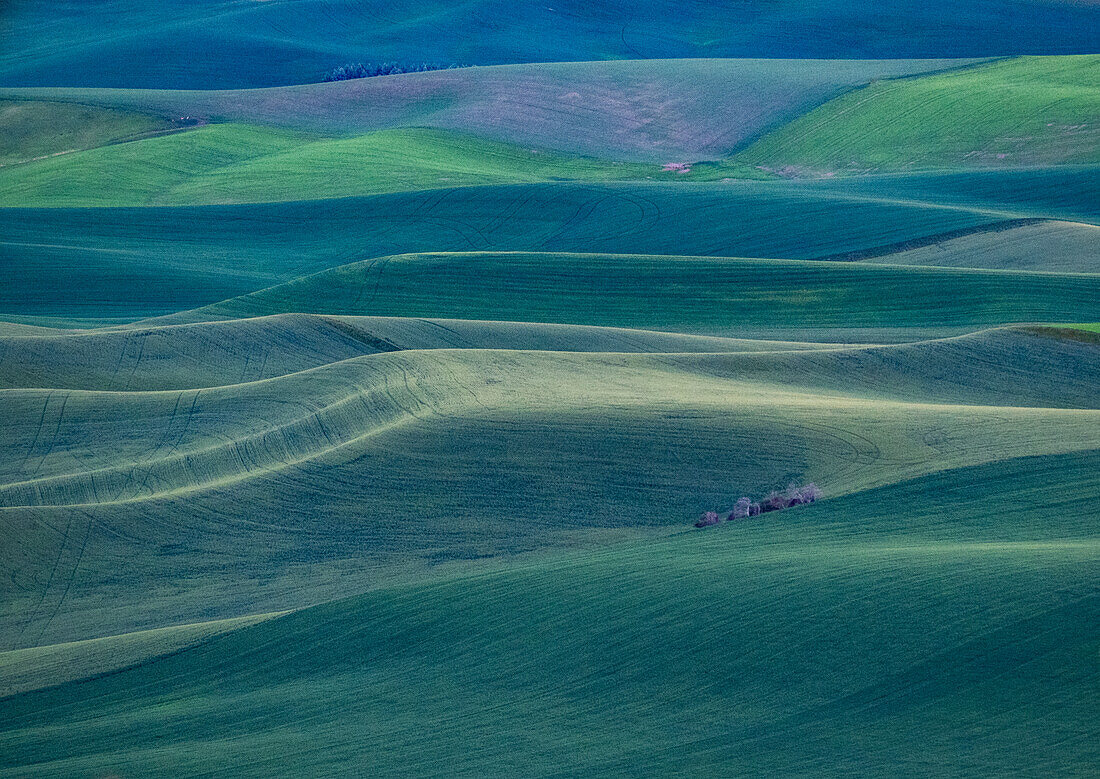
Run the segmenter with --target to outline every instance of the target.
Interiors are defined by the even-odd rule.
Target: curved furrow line
[[[153,449],[129,463],[18,481],[0,486],[0,502],[5,506],[50,505],[75,505],[138,500],[165,493],[208,488],[300,463],[395,426],[449,411],[460,405],[444,392],[424,389],[423,384],[410,382],[403,368],[400,380],[394,384],[385,365],[378,369],[362,361],[350,366],[358,376],[344,376],[319,400],[310,400],[308,394],[273,401],[255,394],[254,403],[225,396],[208,408],[199,404],[199,392],[195,393],[187,420],[167,454],[157,454],[163,447],[163,435]],[[217,414],[233,417],[235,409],[250,415],[242,435],[218,433]],[[255,416],[285,403],[295,410],[275,422]],[[208,417],[185,445],[187,426],[198,414]],[[295,377],[294,384],[308,386],[314,379],[325,380],[315,374]],[[172,486],[168,489],[152,487],[149,481]],[[101,497],[105,491],[111,496],[105,502]]]

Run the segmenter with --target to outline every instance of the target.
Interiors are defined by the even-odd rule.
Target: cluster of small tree
[[[757,516],[764,513],[786,509],[791,507],[815,502],[822,496],[822,492],[813,482],[802,486],[792,484],[784,491],[773,491],[761,501],[757,502],[748,497],[741,497],[725,518],[726,522]],[[723,521],[722,514],[715,511],[708,511],[695,523],[695,527],[700,528],[716,525]]]
[[[465,66],[453,64],[416,63],[412,64],[390,63],[350,63],[333,69],[322,79],[327,82],[407,73],[422,72],[457,68]]]

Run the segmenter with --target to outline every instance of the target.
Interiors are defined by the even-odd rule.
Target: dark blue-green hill
[[[900,0],[793,0],[716,3],[705,0],[667,0],[531,3],[484,0],[458,4],[434,0],[407,2],[308,0],[290,3],[249,0],[172,0],[156,3],[129,0],[101,3],[26,0],[1,7],[0,83],[5,85],[185,88],[255,87],[319,81],[331,69],[350,62],[386,62],[466,64],[703,57],[881,58],[1000,56],[1018,54],[1096,53],[1100,48],[1100,10],[1094,4],[1067,0],[992,0],[978,4],[939,0],[917,4]]]

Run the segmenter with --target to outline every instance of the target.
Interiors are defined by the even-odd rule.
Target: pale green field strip
[[[758,141],[735,159],[742,162],[777,169],[789,167],[807,174],[959,168],[1097,164],[1100,154],[1100,55],[1072,57],[1023,57],[939,75],[877,83],[833,100]]]
[[[14,207],[130,206],[288,201],[477,185],[562,180],[604,181],[614,179],[673,178],[658,165],[627,164],[565,156],[438,130],[419,129],[387,130],[345,139],[321,138],[285,131],[242,125],[211,125],[182,133],[46,159],[11,168],[0,168],[0,206]]]
[[[0,167],[27,162],[135,139],[175,129],[173,123],[159,116],[128,111],[122,111],[79,103],[17,100],[0,100]]]
[[[0,500],[6,506],[77,505],[149,500],[218,489],[244,480],[270,477],[310,461],[347,458],[374,439],[409,426],[431,428],[457,418],[588,414],[590,406],[625,409],[640,420],[665,405],[712,414],[725,410],[731,423],[788,417],[813,430],[813,416],[847,418],[881,429],[872,435],[874,455],[859,474],[849,469],[869,452],[833,453],[832,472],[815,475],[835,492],[862,488],[890,474],[916,474],[954,462],[948,452],[919,438],[941,419],[973,434],[972,440],[958,432],[949,440],[964,464],[987,456],[983,447],[1003,448],[1003,456],[1020,456],[1023,430],[1035,451],[1066,451],[1100,445],[1096,400],[1090,374],[1095,374],[1096,351],[1091,345],[1010,333],[990,333],[971,338],[892,347],[714,355],[627,355],[459,350],[394,352],[353,359],[279,378],[201,391],[142,393],[34,390],[4,390],[9,409]],[[1021,388],[1023,377],[1049,371],[1042,383]],[[914,452],[897,460],[882,453],[885,447]],[[1010,418],[1018,433],[999,429]],[[986,365],[980,385],[975,373],[979,364]],[[916,429],[897,428],[905,416]],[[80,431],[97,430],[92,439]]]
[[[10,335],[0,334],[0,388],[59,388],[97,390],[166,390],[237,384],[280,376],[363,355],[405,349],[470,348],[595,352],[750,352],[832,348],[831,344],[711,337],[618,328],[484,321],[322,316],[310,314],[280,314],[264,317],[161,326],[134,325],[109,329],[70,331],[7,324]]]
[[[280,615],[274,613],[168,627],[121,635],[0,652],[0,698],[24,692],[111,673],[193,647],[216,636]]]
[[[1007,231],[983,232],[936,242],[926,246],[862,259],[866,262],[892,264],[1020,270],[1100,274],[1100,226],[1071,222],[1046,221],[1020,226]]]

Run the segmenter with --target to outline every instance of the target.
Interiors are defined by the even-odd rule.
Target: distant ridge
[[[1066,0],[985,0],[979,3],[949,0],[747,0],[739,3],[704,0],[636,0],[630,3],[575,0],[536,3],[501,0],[391,2],[339,0],[301,0],[286,2],[165,0],[161,2],[62,3],[28,0],[6,5],[0,60],[0,84],[26,86],[91,86],[213,89],[271,86],[318,81],[335,67],[353,61],[452,62],[476,65],[535,62],[720,57],[827,58],[831,59],[980,57],[1022,54],[1100,53],[1100,6]]]

